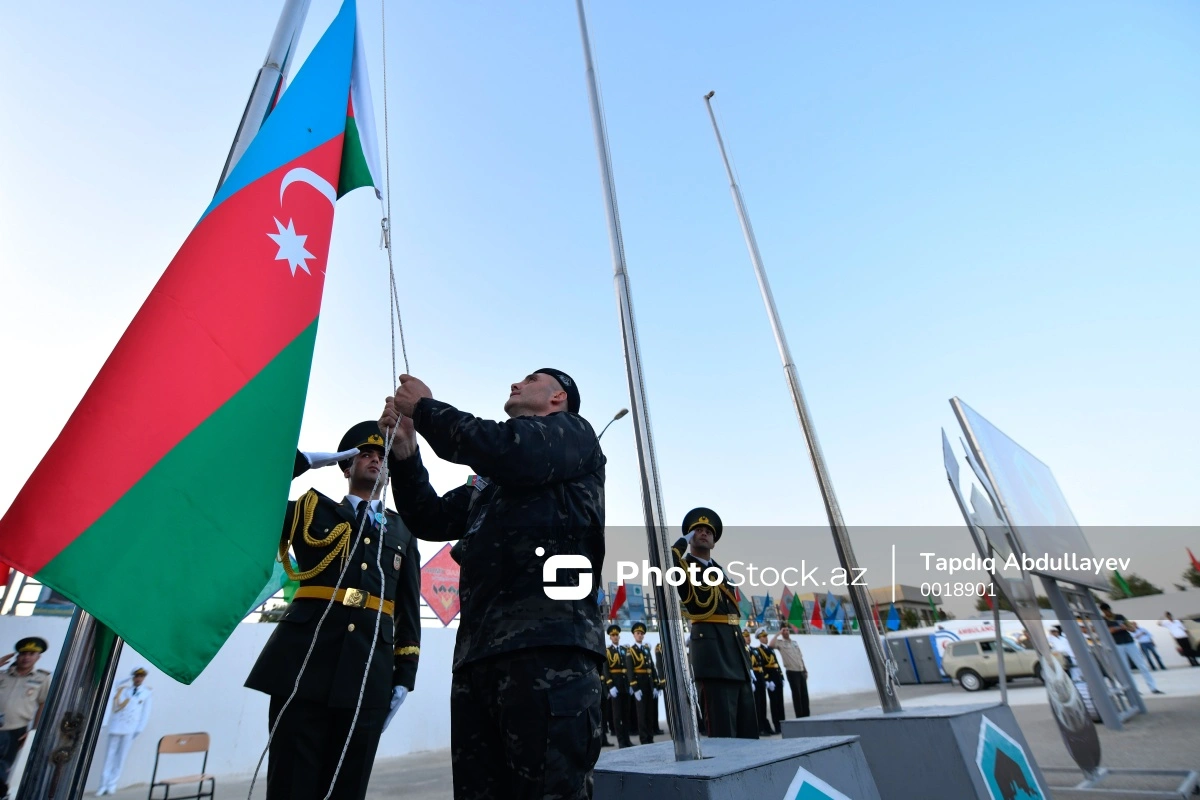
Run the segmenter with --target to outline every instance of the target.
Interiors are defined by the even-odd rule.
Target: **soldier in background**
[[[128,754],[133,742],[146,726],[152,709],[152,689],[143,685],[148,671],[140,667],[132,672],[130,677],[117,685],[113,694],[108,722],[108,740],[105,760],[97,796],[114,794]]]
[[[0,799],[7,796],[10,770],[31,729],[36,727],[43,711],[51,681],[49,672],[34,667],[48,647],[46,640],[39,637],[26,637],[16,642],[15,651],[0,658],[0,667],[6,664],[16,656],[16,662],[0,674]]]
[[[692,667],[703,709],[704,732],[710,737],[759,738],[750,681],[752,675],[748,655],[739,635],[740,613],[735,595],[722,569],[712,558],[712,550],[722,534],[721,520],[713,510],[696,507],[685,516],[682,527],[684,535],[672,545],[677,565],[686,571],[695,564],[701,579],[694,582],[691,577],[677,588],[685,616],[691,623],[690,645]],[[713,580],[711,584],[704,579],[705,573]]]
[[[749,651],[751,667],[754,678],[752,686],[757,724],[760,736],[770,736],[773,732],[767,719],[767,690],[765,676],[765,669],[766,657],[759,645],[758,641],[753,639],[751,631],[748,627],[743,633],[745,642]]]
[[[771,717],[771,725],[775,734],[782,734],[781,723],[785,718],[783,706],[783,673],[778,660],[777,655],[768,643],[768,631],[762,627],[757,633],[759,644],[760,659],[762,663],[766,695]]]
[[[421,563],[416,541],[395,511],[386,510],[379,497],[384,441],[375,421],[357,423],[343,436],[338,450],[359,452],[338,462],[348,482],[348,494],[339,502],[311,490],[287,505],[278,554],[288,576],[301,584],[249,675],[245,686],[271,695],[268,724],[273,727],[267,777],[267,800],[295,800],[326,797],[337,771],[333,795],[341,800],[361,800],[365,795],[380,736],[414,685],[420,650],[419,596]],[[298,457],[294,473],[302,473],[315,460]],[[297,692],[288,702],[315,637]],[[290,568],[289,546],[294,551],[299,573]],[[350,744],[338,769],[348,735]],[[364,672],[367,678],[359,707]]]
[[[627,649],[620,644],[621,627],[616,624],[610,624],[607,629],[611,644],[606,649],[606,656],[603,672],[603,689],[605,693],[605,705],[608,710],[614,733],[621,748],[633,746],[629,738],[627,722],[628,697],[630,692],[627,669]]]
[[[656,685],[656,697],[661,696],[664,700],[664,705],[667,701],[666,696],[666,673],[663,661],[664,656],[661,641],[654,646],[654,658],[657,682]],[[660,735],[664,733],[659,724],[658,704],[656,699],[653,717],[653,734]],[[669,713],[667,716],[669,724]]]
[[[635,622],[631,628],[636,643],[629,648],[628,656],[630,683],[635,702],[637,726],[641,745],[654,743],[653,728],[657,710],[657,691],[658,680],[651,650],[643,641],[647,627],[641,622]]]
[[[770,642],[776,653],[786,674],[786,679],[792,694],[794,712],[797,718],[803,718],[810,715],[810,710],[807,683],[808,674],[800,647],[791,637],[793,630],[790,624],[785,623],[780,632]]]

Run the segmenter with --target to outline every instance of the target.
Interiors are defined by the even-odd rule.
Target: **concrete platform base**
[[[701,739],[701,749],[705,757],[701,761],[676,762],[671,741],[603,753],[595,768],[595,800],[642,800],[649,797],[676,800],[762,800],[766,798],[819,798],[844,796],[856,800],[875,800],[880,797],[856,736],[845,735],[783,740]],[[837,792],[833,793],[820,790],[824,783]]]
[[[814,736],[859,735],[860,743],[883,800],[929,800],[935,798],[994,800],[1017,797],[1023,800],[1049,800],[1047,784],[1009,707],[997,704],[909,708],[895,714],[885,714],[879,709],[857,710],[783,722],[783,739],[807,741]]]

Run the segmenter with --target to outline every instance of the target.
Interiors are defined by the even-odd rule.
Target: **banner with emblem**
[[[460,612],[459,580],[460,576],[460,566],[451,556],[451,544],[446,544],[421,568],[421,594],[433,612],[444,625],[448,625]]]

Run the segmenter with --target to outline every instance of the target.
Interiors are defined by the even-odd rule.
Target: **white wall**
[[[121,781],[122,786],[149,781],[158,739],[170,733],[205,731],[213,738],[207,771],[222,777],[248,777],[253,772],[267,740],[268,697],[241,686],[273,628],[273,624],[240,624],[215,659],[190,687],[164,676],[129,647],[124,647],[117,674],[118,680],[128,676],[137,666],[146,666],[150,672],[145,684],[154,689],[153,713],[144,734],[134,742]],[[422,629],[422,654],[415,689],[380,742],[378,757],[387,758],[420,751],[444,749],[450,746],[449,695],[455,629]],[[873,691],[874,685],[860,636],[819,636],[794,636],[802,648],[809,671],[810,696]],[[69,622],[68,618],[0,616],[0,652],[24,636],[39,635],[51,645],[37,667],[54,671]],[[107,728],[102,729],[87,788],[96,790],[107,740]],[[177,774],[195,771],[199,765],[188,764],[181,755]],[[652,648],[658,641],[653,632],[645,640]],[[628,632],[621,639],[625,645],[633,642]]]

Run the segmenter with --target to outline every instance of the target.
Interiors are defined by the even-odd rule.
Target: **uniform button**
[[[325,533],[329,533],[329,529],[327,528],[323,530]]]
[[[347,628],[348,632],[352,632],[355,630],[355,626],[352,622],[351,624],[349,624]]]
[[[364,537],[364,544],[369,544],[371,543],[371,539],[368,537]]]
[[[368,565],[366,562],[362,562],[360,566],[362,570],[364,570],[368,569]]]

